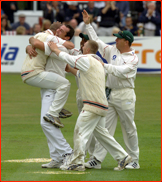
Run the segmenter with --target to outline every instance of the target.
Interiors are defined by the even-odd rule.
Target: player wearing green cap
[[[86,25],[86,30],[88,35],[90,39],[94,40],[98,43],[99,47],[99,51],[102,56],[106,59],[109,64],[102,63],[108,75],[107,77],[106,86],[111,90],[108,101],[109,107],[106,118],[106,126],[111,135],[114,135],[117,123],[118,116],[119,117],[123,134],[124,141],[126,146],[126,150],[132,158],[132,162],[128,164],[125,168],[130,169],[140,169],[139,162],[139,152],[137,131],[136,126],[134,121],[135,109],[136,96],[134,90],[135,87],[134,82],[136,77],[138,62],[138,58],[136,54],[135,55],[135,50],[130,47],[134,39],[133,35],[128,31],[120,31],[116,34],[112,34],[116,37],[116,46],[109,45],[100,40],[96,34],[93,28],[90,24],[90,18],[87,12],[84,9],[83,13],[83,19]],[[107,153],[107,151],[101,146],[95,145],[98,147],[94,149],[93,157],[84,165],[88,168],[94,168],[101,169],[101,163],[104,159]]]

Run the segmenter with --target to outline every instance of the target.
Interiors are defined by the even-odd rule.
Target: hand
[[[71,68],[70,70],[71,66],[68,64],[67,63],[65,70],[67,72],[71,72]]]
[[[90,22],[90,17],[86,10],[83,10],[82,14],[83,16],[83,20],[85,24],[89,24]]]
[[[152,9],[148,9],[148,15],[151,16],[152,16],[153,12],[153,10]]]
[[[52,6],[51,5],[47,3],[47,7],[49,14],[52,10]]]
[[[29,56],[31,60],[33,58],[31,57],[36,57],[38,53],[36,52],[34,48],[30,45],[26,47],[26,52]]]
[[[78,18],[80,14],[78,13],[77,13],[73,15],[73,19]]]
[[[57,43],[51,42],[49,42],[47,43],[51,50],[51,51],[55,52],[58,48],[56,44]]]

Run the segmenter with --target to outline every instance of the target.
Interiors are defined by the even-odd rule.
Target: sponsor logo
[[[19,49],[18,47],[8,47],[8,44],[3,44],[1,48],[1,65],[14,65],[16,59]]]
[[[118,57],[115,55],[113,55],[112,60],[116,61],[114,60]]]

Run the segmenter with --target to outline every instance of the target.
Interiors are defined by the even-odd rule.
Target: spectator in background
[[[161,15],[161,1],[156,1],[156,9]]]
[[[40,32],[41,32],[41,28],[40,24],[37,23],[33,25],[33,31],[32,35],[34,35]]]
[[[111,36],[112,34],[112,29],[115,27],[119,27],[120,18],[119,11],[116,7],[115,5],[115,1],[105,1],[105,7],[100,10],[100,13],[98,19],[97,18],[99,28],[98,29],[97,34],[100,36]]]
[[[147,36],[160,36],[161,22],[161,16],[157,10],[156,11],[156,6],[155,2],[149,2],[147,5],[147,9],[144,10],[139,18],[139,22],[144,23],[144,35]]]
[[[51,24],[51,21],[47,19],[45,19],[43,20],[42,31],[44,31],[50,28]]]
[[[76,19],[78,23],[79,24],[82,20],[82,16],[81,11],[78,6],[78,2],[74,1],[67,1],[68,7],[69,8],[65,10],[66,19],[67,17],[69,20],[74,19]]]
[[[105,1],[94,1],[94,7],[95,7],[100,9],[105,7]]]
[[[77,36],[79,36],[80,33],[86,34],[86,25],[83,20],[78,26],[76,29]],[[98,28],[97,25],[93,20],[93,15],[92,14],[88,16],[90,16],[90,23],[94,29],[95,31],[96,33]]]
[[[7,15],[8,19],[10,22],[10,24],[14,23],[14,11],[15,13],[18,9],[17,5],[17,1],[1,1],[1,9],[3,9],[4,13]]]
[[[99,13],[99,8],[95,7],[94,6],[94,1],[88,1],[87,8],[85,9],[88,13],[88,14],[93,16],[93,21],[96,22],[97,22],[97,17]]]
[[[19,17],[19,21],[13,24],[12,25],[12,30],[16,30],[17,28],[17,27],[21,26],[25,27],[26,30],[26,34],[29,35],[31,34],[31,29],[29,24],[25,22],[25,18],[26,18],[24,14],[20,14]]]
[[[119,9],[120,13],[120,19],[122,26],[125,26],[125,20],[130,9],[129,4],[129,2],[127,1],[116,1],[116,7]]]
[[[52,1],[48,1],[47,0],[46,5],[43,11],[43,18],[50,20],[51,22],[55,22],[58,21],[63,22],[64,16],[64,14],[61,9],[59,5],[59,1],[54,1],[50,2]]]
[[[144,10],[145,3],[144,5],[143,1],[135,1],[135,11],[138,12],[138,18]]]
[[[135,25],[133,25],[133,21],[131,16],[127,16],[125,20],[126,25],[121,27],[122,32],[123,30],[127,30],[131,32],[134,36],[138,36],[138,27]]]
[[[7,31],[10,31],[11,29],[11,27],[7,24],[9,23],[7,17],[3,16],[1,19],[1,35],[5,35],[6,30]]]
[[[16,35],[26,35],[26,28],[23,26],[18,26],[16,29]]]

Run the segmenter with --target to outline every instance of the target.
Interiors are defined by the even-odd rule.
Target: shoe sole
[[[57,124],[57,121],[53,122],[51,120],[44,116],[43,119],[48,122],[52,123],[54,125],[59,128],[64,128],[64,127],[63,123],[61,126],[58,122]]]
[[[86,168],[91,169],[101,169],[101,167],[89,167],[85,166]]]

